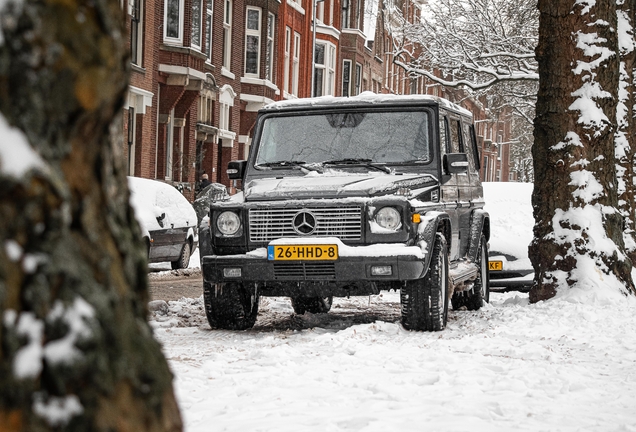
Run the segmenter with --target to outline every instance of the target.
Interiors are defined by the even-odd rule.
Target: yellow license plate
[[[268,246],[268,260],[338,260],[338,249],[337,245],[331,244],[325,244],[323,245],[284,245]]]
[[[503,262],[501,261],[489,261],[489,270],[492,271],[502,271],[503,269]]]

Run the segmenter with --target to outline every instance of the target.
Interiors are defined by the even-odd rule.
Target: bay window
[[[164,6],[164,42],[176,44],[181,44],[183,40],[183,14],[184,0],[165,0]]]

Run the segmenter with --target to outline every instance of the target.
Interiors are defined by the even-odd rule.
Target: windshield
[[[342,161],[347,160],[360,160],[377,163],[428,162],[430,158],[429,115],[428,111],[409,111],[391,112],[367,111],[369,112],[323,113],[269,117],[264,120],[260,143],[255,165],[264,165],[286,161],[305,164]]]

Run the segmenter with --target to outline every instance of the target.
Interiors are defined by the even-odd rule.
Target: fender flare
[[[487,243],[490,237],[490,221],[488,212],[487,212],[482,209],[476,209],[471,213],[470,224],[470,240],[468,254],[469,259],[474,262],[476,261],[479,253],[479,244],[482,233],[486,238]]]
[[[423,277],[427,272],[430,264],[432,248],[437,232],[441,232],[446,239],[449,250],[452,241],[450,217],[446,212],[430,211],[421,216],[421,221],[418,227],[416,240],[416,244],[421,248],[425,256]]]
[[[198,235],[199,246],[200,254],[201,268],[203,268],[202,261],[204,256],[209,255],[213,255],[214,252],[210,230],[209,221],[209,217],[207,216],[202,219],[202,220],[199,226]]]

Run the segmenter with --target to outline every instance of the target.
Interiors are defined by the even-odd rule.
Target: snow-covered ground
[[[240,332],[211,330],[205,321],[201,298],[170,302],[168,315],[158,315],[152,323],[175,375],[175,387],[187,431],[513,431],[636,431],[636,300],[609,295],[591,300],[580,294],[531,305],[524,293],[492,294],[491,303],[478,312],[450,311],[447,329],[439,333],[406,332],[399,323],[399,296],[393,292],[370,298],[337,299],[330,314],[295,316],[287,299],[262,299],[260,316],[254,329]]]
[[[330,314],[295,316],[287,298],[262,298],[256,327],[248,331],[212,331],[206,322],[201,298],[170,302],[165,313],[156,312],[151,321],[175,375],[175,386],[187,432],[220,431],[568,431],[636,431],[636,298],[627,298],[607,287],[593,290],[563,290],[556,299],[530,305],[526,293],[491,294],[491,303],[477,312],[450,311],[447,329],[439,333],[406,332],[400,325],[399,294],[392,292],[364,298],[336,299]],[[516,239],[514,223],[504,228]],[[193,256],[191,267],[198,267],[198,256]],[[515,206],[513,198],[506,205]]]

